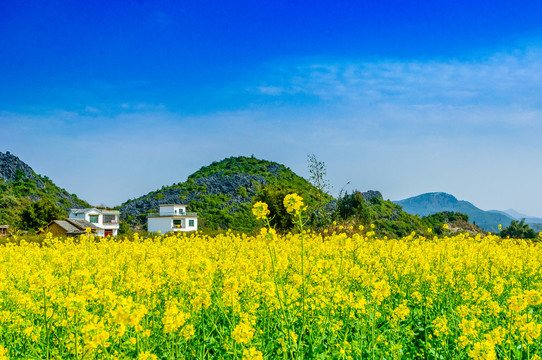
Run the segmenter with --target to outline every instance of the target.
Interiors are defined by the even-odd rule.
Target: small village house
[[[97,235],[98,230],[102,230],[100,228],[84,219],[73,219],[67,218],[64,220],[53,220],[38,232],[38,234],[43,233],[51,233],[55,236],[75,236],[85,234],[87,228],[90,228],[92,234]]]
[[[71,209],[68,218],[71,219],[76,219],[85,220],[92,224],[96,227],[96,235],[101,237],[112,236],[118,236],[120,213],[118,210],[110,210],[94,208],[86,208],[84,209]]]
[[[186,211],[186,205],[170,204],[160,205],[159,212],[160,213],[148,214],[148,232],[157,232],[166,233],[171,231],[176,232],[180,231],[184,232],[189,231],[197,231],[198,225],[198,217],[196,213]]]

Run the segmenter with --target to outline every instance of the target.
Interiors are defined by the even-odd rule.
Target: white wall
[[[185,218],[181,219],[182,228],[174,230],[172,227],[173,225],[173,217],[148,217],[148,232],[156,232],[161,231],[162,234],[172,231],[197,231],[198,222],[196,218]],[[189,224],[189,220],[194,220],[194,226],[190,227]],[[177,216],[176,220],[179,219]]]
[[[70,211],[69,218],[80,219],[85,220],[85,214],[83,213],[75,214]]]
[[[162,231],[160,232],[165,233],[171,231],[172,231],[172,226],[173,222],[172,218],[166,218],[168,217],[163,218],[157,217],[151,217],[149,218],[148,219],[148,231],[151,232],[155,232]]]
[[[182,213],[186,213],[186,206],[174,205],[172,206],[161,206],[160,209],[160,215],[163,216],[169,216],[180,215],[180,211]]]
[[[93,224],[101,227],[102,225],[103,227],[103,216],[101,213],[101,212],[94,210],[90,211],[85,213],[85,220],[89,221],[90,223],[90,215],[98,215],[98,222]]]
[[[196,231],[198,227],[198,219],[196,218],[186,218],[186,225],[185,227],[186,231]],[[189,226],[189,222],[190,220],[194,220],[194,226],[192,227]]]

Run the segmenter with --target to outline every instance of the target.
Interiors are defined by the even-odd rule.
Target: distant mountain
[[[494,210],[490,210],[490,212],[505,214],[505,215],[509,216],[515,220],[521,221],[519,220],[525,219],[525,223],[527,224],[533,229],[537,232],[542,231],[542,218],[534,217],[520,213],[516,211],[513,209],[507,209],[509,210],[502,211]]]
[[[52,201],[61,208],[67,210],[70,208],[81,208],[90,206],[88,203],[80,199],[75,194],[70,194],[65,190],[55,185],[48,177],[39,175],[34,172],[31,167],[9,152],[4,153],[0,152],[0,224],[4,225],[17,226],[19,220],[20,212],[33,201],[37,201],[41,199],[48,199]]]
[[[515,219],[503,212],[485,211],[478,208],[470,202],[459,200],[450,194],[439,192],[424,194],[398,201],[393,202],[403,207],[404,211],[421,216],[425,216],[439,212],[448,211],[459,212],[469,216],[469,221],[474,223],[482,229],[486,231],[497,232],[499,223],[505,228]]]
[[[188,206],[188,211],[197,212],[200,219],[199,224],[201,228],[220,229],[232,229],[246,231],[250,231],[255,228],[258,223],[252,213],[252,199],[257,193],[260,187],[270,184],[278,185],[297,192],[304,197],[306,202],[310,202],[317,190],[305,179],[297,175],[284,165],[275,162],[249,157],[230,157],[203,167],[188,177],[187,181],[167,186],[135,199],[129,200],[120,206],[121,217],[137,228],[142,227],[146,224],[148,213],[157,212],[160,204],[184,204]]]
[[[520,213],[513,209],[509,209],[504,211],[502,211],[506,214],[515,219],[520,220],[524,218],[528,218],[531,217],[521,213]]]

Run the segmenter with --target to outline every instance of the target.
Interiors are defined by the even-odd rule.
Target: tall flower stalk
[[[288,340],[289,348],[289,352],[292,359],[294,359],[293,347],[291,342],[292,338],[289,333],[292,331],[292,323],[293,323],[291,315],[285,305],[280,293],[279,289],[282,289],[282,297],[285,293],[283,281],[277,278],[276,265],[276,254],[275,249],[272,249],[271,244],[276,237],[276,233],[275,229],[271,227],[270,219],[269,216],[270,212],[266,203],[259,201],[253,205],[252,211],[254,216],[259,220],[263,220],[265,227],[261,229],[261,235],[265,237],[270,257],[274,282],[275,284],[277,299],[280,305],[282,315],[284,321],[287,325],[287,331],[283,332]]]
[[[301,263],[302,293],[302,313],[301,326],[300,333],[298,337],[298,353],[304,354],[301,348],[303,343],[303,336],[305,328],[305,320],[306,316],[305,311],[305,296],[306,291],[304,271],[304,233],[302,213],[307,208],[304,207],[303,198],[295,193],[285,196],[283,203],[288,213],[289,213],[296,217],[298,227],[300,232],[301,242]]]

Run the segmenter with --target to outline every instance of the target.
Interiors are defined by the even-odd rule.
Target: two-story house
[[[159,213],[149,214],[147,218],[148,220],[148,232],[158,232],[165,233],[173,231],[197,231],[198,223],[198,218],[196,213],[186,211],[186,205],[168,204],[160,205]]]
[[[69,215],[69,219],[80,219],[85,220],[93,224],[96,228],[96,235],[104,237],[109,236],[117,236],[119,227],[120,212],[117,210],[109,210],[93,208],[86,208],[84,209],[71,209]]]

